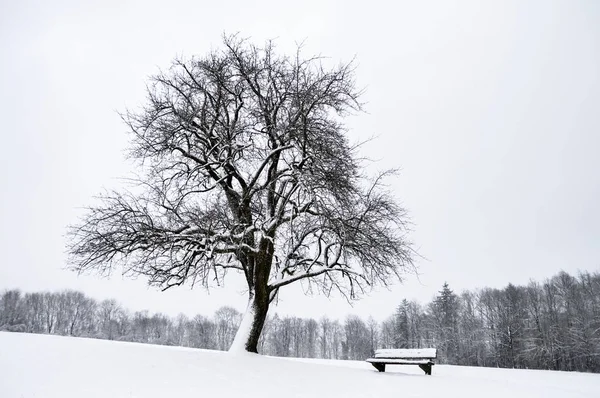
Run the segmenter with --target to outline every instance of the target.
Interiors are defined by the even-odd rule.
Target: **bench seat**
[[[365,360],[370,363],[380,372],[385,372],[385,365],[417,365],[424,371],[426,375],[431,375],[432,367],[434,364],[433,359],[437,358],[437,350],[432,348],[426,349],[383,349],[375,351],[375,357]]]

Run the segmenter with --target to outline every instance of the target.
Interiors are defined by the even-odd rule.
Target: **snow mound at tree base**
[[[515,370],[435,365],[432,376],[425,376],[417,366],[389,366],[389,370],[381,374],[366,362],[275,358],[250,354],[234,355],[225,352],[55,336],[0,332],[0,396],[4,398],[56,398],[133,397],[154,398],[175,397],[180,398],[195,397],[318,397],[322,396],[350,398],[355,397],[442,397],[531,398],[597,397],[600,390],[600,374],[591,374],[528,370]]]

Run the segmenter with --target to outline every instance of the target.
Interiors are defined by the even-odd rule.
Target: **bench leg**
[[[432,368],[431,364],[419,364],[418,366],[424,371],[426,375],[431,375],[432,373]]]
[[[385,372],[385,364],[377,363],[372,363],[373,366],[380,372]]]

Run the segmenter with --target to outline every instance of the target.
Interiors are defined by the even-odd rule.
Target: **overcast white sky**
[[[0,289],[15,288],[31,291],[77,288],[99,299],[115,297],[130,309],[208,315],[224,303],[243,310],[247,300],[235,282],[220,290],[180,289],[162,293],[146,286],[143,280],[102,279],[92,276],[79,277],[65,269],[65,228],[101,189],[115,187],[132,170],[124,158],[128,135],[116,112],[142,104],[147,76],[168,65],[175,55],[202,54],[219,45],[221,33],[239,32],[259,44],[268,38],[276,38],[281,52],[293,52],[294,42],[306,40],[306,54],[321,53],[337,60],[358,59],[358,83],[366,88],[367,112],[349,120],[352,140],[377,135],[362,154],[379,160],[375,168],[401,167],[402,172],[391,188],[409,211],[416,228],[412,238],[425,260],[419,261],[421,277],[408,276],[404,284],[375,292],[351,308],[340,298],[304,298],[298,288],[283,292],[275,312],[317,317],[323,314],[342,318],[349,312],[384,319],[404,297],[428,302],[446,280],[456,292],[483,286],[502,287],[508,283],[525,284],[531,278],[542,280],[561,271],[600,270],[600,1],[359,1],[306,1],[287,6],[285,1],[63,1],[0,1]]]

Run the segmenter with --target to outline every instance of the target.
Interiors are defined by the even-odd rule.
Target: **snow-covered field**
[[[436,365],[431,376],[425,376],[417,366],[394,366],[385,373],[378,373],[370,364],[354,361],[298,360],[263,357],[249,354],[235,355],[221,352],[174,347],[168,347],[64,337],[0,332],[0,398],[141,397],[145,398],[226,397],[325,397],[329,398],[374,397],[460,397],[545,398],[600,397],[600,375],[547,371],[476,368]]]

